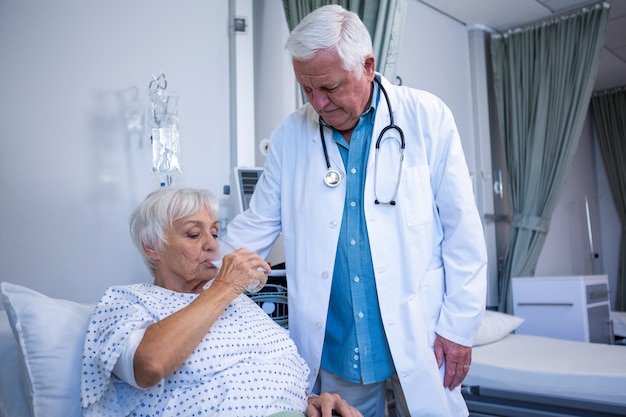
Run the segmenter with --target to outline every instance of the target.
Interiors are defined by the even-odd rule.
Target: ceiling
[[[497,31],[503,31],[541,21],[576,10],[586,5],[598,3],[598,0],[417,0],[466,25],[484,25]],[[606,0],[611,5],[604,46],[601,56],[594,91],[626,85],[626,0]]]

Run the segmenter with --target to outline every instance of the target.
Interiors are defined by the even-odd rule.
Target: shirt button
[[[353,238],[350,242],[350,243],[352,246],[356,245],[356,240],[354,239]]]
[[[354,355],[354,360],[358,360],[359,358],[359,356],[358,355]]]
[[[358,282],[356,283],[360,282],[360,278],[357,276],[354,277],[354,282]]]
[[[351,207],[355,207],[356,206],[356,202],[353,201],[350,203]]]
[[[364,313],[363,312],[359,312],[358,315],[359,318],[363,318],[364,317]]]
[[[358,368],[358,364],[353,364],[353,368],[356,369]]]
[[[357,346],[354,350],[355,353],[358,353],[359,352],[359,348]]]
[[[352,174],[355,174],[357,172],[356,168],[352,168],[351,171]]]

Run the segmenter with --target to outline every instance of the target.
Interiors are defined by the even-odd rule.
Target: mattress
[[[615,404],[626,405],[626,346],[598,344],[527,335],[510,334],[499,341],[473,348],[471,368],[463,384],[467,386],[473,386],[582,400],[600,401]]]

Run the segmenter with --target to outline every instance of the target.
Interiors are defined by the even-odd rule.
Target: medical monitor
[[[257,183],[263,171],[263,168],[253,167],[236,167],[231,171],[230,182],[230,211],[229,216],[231,220],[233,218],[238,214],[244,211],[249,207],[249,203]]]

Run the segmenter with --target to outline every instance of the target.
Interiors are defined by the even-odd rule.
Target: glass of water
[[[223,258],[227,255],[237,250],[237,248],[235,248],[221,239],[218,240],[219,243],[218,254],[215,260],[211,261],[216,267],[221,269]],[[261,290],[262,286],[260,284],[262,283],[258,280],[254,280],[246,287],[246,292],[251,293],[255,293]],[[263,272],[267,275],[266,271],[260,267],[256,269]]]

